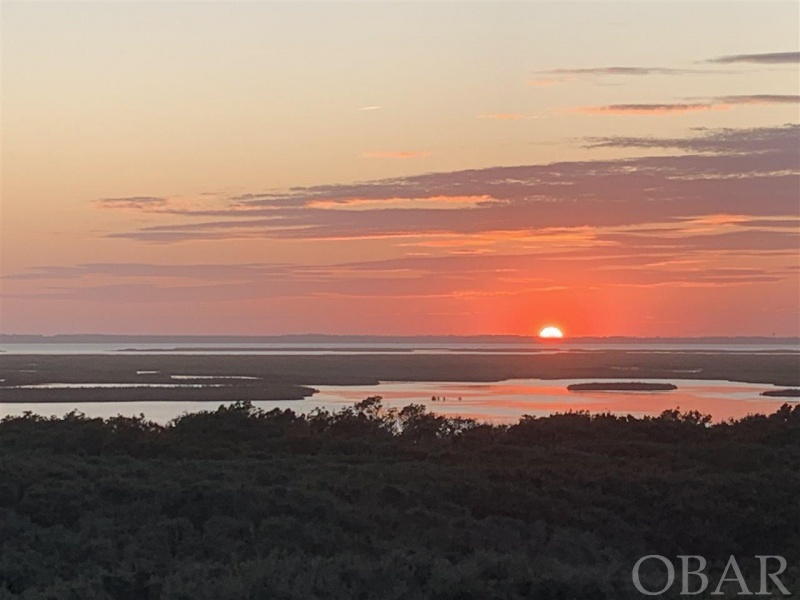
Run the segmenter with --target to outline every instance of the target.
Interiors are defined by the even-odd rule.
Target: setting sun
[[[561,330],[557,327],[553,326],[545,326],[539,333],[539,337],[549,339],[559,339],[563,338],[563,334]]]

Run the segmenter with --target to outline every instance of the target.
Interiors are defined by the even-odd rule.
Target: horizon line
[[[144,338],[168,340],[183,339],[231,339],[254,340],[302,338],[338,338],[392,340],[456,339],[495,339],[500,338],[509,339],[542,340],[537,334],[374,334],[338,334],[316,333],[262,334],[166,334],[144,333],[129,334],[121,333],[67,333],[45,334],[19,333],[0,333],[0,341],[7,341],[22,338],[34,339],[44,341],[57,339],[94,338],[140,339]],[[596,335],[570,336],[557,340],[545,340],[549,343],[596,340],[751,340],[800,341],[800,335],[742,335],[732,334],[730,335],[646,336],[618,335]]]

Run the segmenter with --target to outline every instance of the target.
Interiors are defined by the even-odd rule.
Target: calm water
[[[385,406],[400,408],[412,403],[423,404],[436,413],[452,416],[460,416],[494,422],[515,422],[524,414],[540,416],[572,410],[587,410],[594,413],[607,412],[640,416],[657,414],[667,409],[695,410],[712,415],[716,421],[758,413],[770,413],[786,402],[797,402],[791,399],[759,397],[762,391],[775,388],[769,385],[707,380],[647,380],[653,382],[676,383],[679,389],[667,392],[568,392],[565,386],[592,380],[552,380],[520,379],[491,383],[439,382],[383,382],[375,386],[316,386],[318,393],[302,401],[262,401],[253,403],[266,410],[289,408],[299,413],[306,413],[316,408],[336,410],[375,395],[383,396]],[[0,417],[19,414],[27,410],[47,416],[61,416],[74,408],[91,417],[131,416],[141,414],[154,421],[164,423],[184,413],[216,409],[218,402],[130,402],[126,403],[66,403],[0,404]]]
[[[265,409],[286,408],[305,413],[317,408],[336,410],[370,396],[381,395],[388,406],[400,407],[413,403],[424,404],[436,413],[499,422],[513,422],[524,414],[543,415],[572,410],[584,410],[643,416],[678,407],[710,414],[717,420],[742,417],[748,414],[772,412],[785,402],[797,402],[791,399],[767,398],[758,395],[773,386],[702,380],[663,380],[678,385],[679,389],[671,392],[568,392],[565,386],[589,380],[548,380],[522,379],[491,383],[418,382],[384,382],[376,386],[316,386],[318,393],[302,401],[265,401],[254,403]],[[662,343],[650,341],[622,343],[581,343],[573,342],[501,344],[417,343],[400,344],[336,343],[242,343],[140,344],[136,343],[0,344],[0,350],[9,354],[116,354],[131,355],[164,354],[213,355],[242,354],[285,355],[407,353],[505,354],[616,350],[660,353],[689,352],[798,353],[797,343],[759,344],[684,344]],[[92,417],[144,414],[147,418],[164,423],[186,412],[215,409],[219,402],[130,402],[126,403],[68,403],[0,404],[0,417],[29,410],[38,414],[60,416],[75,408]],[[160,383],[154,387],[198,387],[227,385],[223,382],[190,381],[210,378],[202,374],[171,375],[175,384]],[[151,384],[82,384],[86,387],[143,387]],[[68,387],[55,382],[39,387]],[[633,373],[620,371],[620,377],[635,377]],[[240,377],[230,376],[213,379],[236,379]],[[140,375],[158,373],[141,370]]]

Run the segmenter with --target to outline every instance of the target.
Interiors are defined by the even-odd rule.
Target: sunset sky
[[[2,333],[283,334],[532,334],[551,323],[573,336],[800,335],[800,4],[794,1],[452,2],[3,2],[0,104],[2,123]]]

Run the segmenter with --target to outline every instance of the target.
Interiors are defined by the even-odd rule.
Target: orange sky
[[[535,334],[544,324],[557,323],[569,335],[693,336],[706,335],[800,335],[800,74],[800,8],[795,2],[479,3],[65,3],[4,3],[2,9],[2,261],[0,331],[5,333],[358,334]]]

